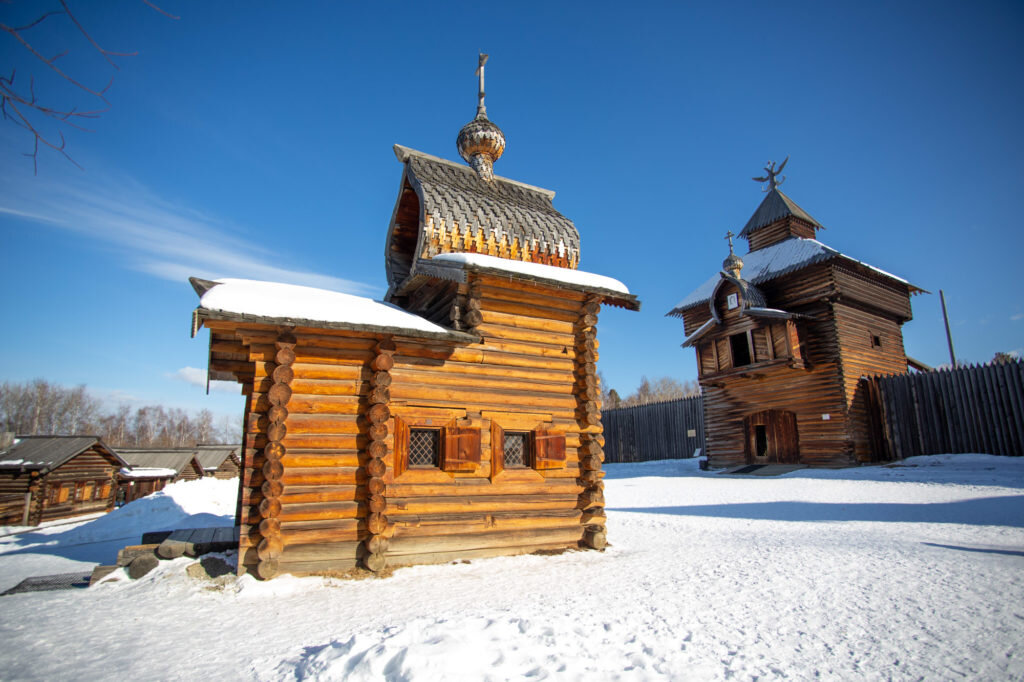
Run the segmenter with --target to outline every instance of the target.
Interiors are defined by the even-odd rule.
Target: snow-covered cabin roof
[[[841,259],[847,262],[870,270],[884,277],[908,286],[912,293],[924,291],[901,278],[863,262],[852,258],[816,240],[798,237],[792,237],[781,242],[744,255],[742,275],[745,281],[758,285],[816,263],[832,259]],[[680,316],[686,310],[709,301],[721,279],[721,274],[715,274],[679,302],[667,315]]]
[[[193,459],[202,475],[202,470],[197,458],[195,448],[168,448],[158,449],[149,448],[145,449],[123,449],[119,451],[129,469],[167,469],[172,470],[172,475],[179,475]]]
[[[825,229],[817,221],[780,190],[776,187],[767,194],[738,236],[744,238],[749,238],[750,234],[783,218],[792,216],[808,222],[817,229]]]
[[[339,292],[297,285],[242,279],[224,279],[212,281],[191,278],[191,282],[201,298],[196,313],[195,331],[203,319],[220,319],[396,334],[426,338],[461,340],[477,340],[473,336],[447,329],[391,304]]]
[[[214,471],[222,467],[223,463],[233,455],[237,455],[241,448],[241,445],[231,445],[207,444],[205,445],[197,445],[197,457],[204,471],[207,472]]]
[[[623,283],[613,278],[583,271],[536,263],[519,261],[476,253],[447,253],[438,255],[427,261],[422,262],[419,271],[420,275],[461,282],[466,281],[466,272],[476,272],[541,284],[602,295],[606,303],[633,310],[639,310],[640,304]]]
[[[176,476],[179,472],[171,468],[149,467],[137,467],[133,468],[127,467],[123,467],[119,473],[124,478],[140,479],[151,478],[171,478]]]
[[[467,236],[474,244],[473,249],[480,252],[491,241],[508,249],[517,241],[520,260],[556,259],[574,269],[580,258],[580,235],[572,222],[551,205],[555,192],[498,176],[491,182],[485,181],[469,166],[440,158],[399,145],[394,145],[396,156],[405,166],[397,202],[388,233],[385,256],[388,283],[392,291],[415,272],[418,261],[431,258],[438,252],[458,252],[471,250],[466,243]],[[458,231],[459,239],[451,244],[453,231]]]
[[[95,445],[122,467],[126,464],[119,454],[107,446],[96,436],[22,436],[7,450],[0,452],[0,468],[7,469],[15,468],[21,470],[43,470],[52,471]]]

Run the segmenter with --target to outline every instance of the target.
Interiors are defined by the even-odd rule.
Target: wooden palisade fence
[[[1024,362],[980,365],[923,373],[861,378],[861,389],[868,399],[875,454],[877,460],[899,459],[920,455],[951,453],[981,453],[1024,456]]]
[[[687,458],[692,457],[698,448],[703,452],[705,447],[704,435],[703,401],[700,395],[668,401],[607,410],[602,413],[604,429],[606,461],[615,463]]]

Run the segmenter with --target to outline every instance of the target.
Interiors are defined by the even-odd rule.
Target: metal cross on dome
[[[778,178],[782,171],[788,161],[788,154],[784,161],[776,168],[775,161],[768,161],[764,169],[766,176],[751,178],[755,181],[768,183],[768,189],[761,188],[763,192],[769,192],[775,189],[785,181],[786,177],[782,176]]]
[[[726,239],[728,240],[730,255],[734,254],[733,247],[733,238],[735,235],[731,230],[727,232]]]

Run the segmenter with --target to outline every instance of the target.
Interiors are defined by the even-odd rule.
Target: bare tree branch
[[[16,40],[39,63],[44,65],[61,79],[75,88],[99,99],[105,106],[101,108],[81,110],[77,107],[60,108],[43,104],[37,99],[34,76],[30,75],[27,92],[15,85],[15,69],[9,77],[0,76],[0,112],[3,120],[9,121],[29,132],[33,137],[33,151],[25,155],[32,158],[34,172],[38,172],[38,156],[41,145],[57,151],[75,166],[82,168],[67,152],[63,133],[58,130],[56,134],[43,132],[38,124],[30,120],[34,116],[38,122],[41,117],[50,118],[60,124],[84,131],[92,131],[77,124],[77,120],[95,118],[110,110],[111,105],[106,96],[113,83],[113,76],[102,89],[97,90],[76,79],[57,65],[56,61],[70,54],[66,49],[48,58],[39,52],[22,34],[36,27],[52,16],[65,15],[94,50],[117,71],[119,67],[112,57],[126,57],[137,56],[138,52],[115,52],[100,46],[71,10],[66,0],[58,0],[64,9],[48,11],[23,26],[13,27],[0,22],[0,32],[5,32]],[[147,0],[142,0],[144,4],[170,18],[179,19]]]

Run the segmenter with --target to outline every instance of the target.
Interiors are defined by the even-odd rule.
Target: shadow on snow
[[[939,523],[987,526],[1004,526],[1024,528],[1024,495],[1009,495],[939,503],[834,503],[782,501],[663,507],[608,507],[613,511],[618,511],[718,518],[805,522],[840,522],[849,521]]]

